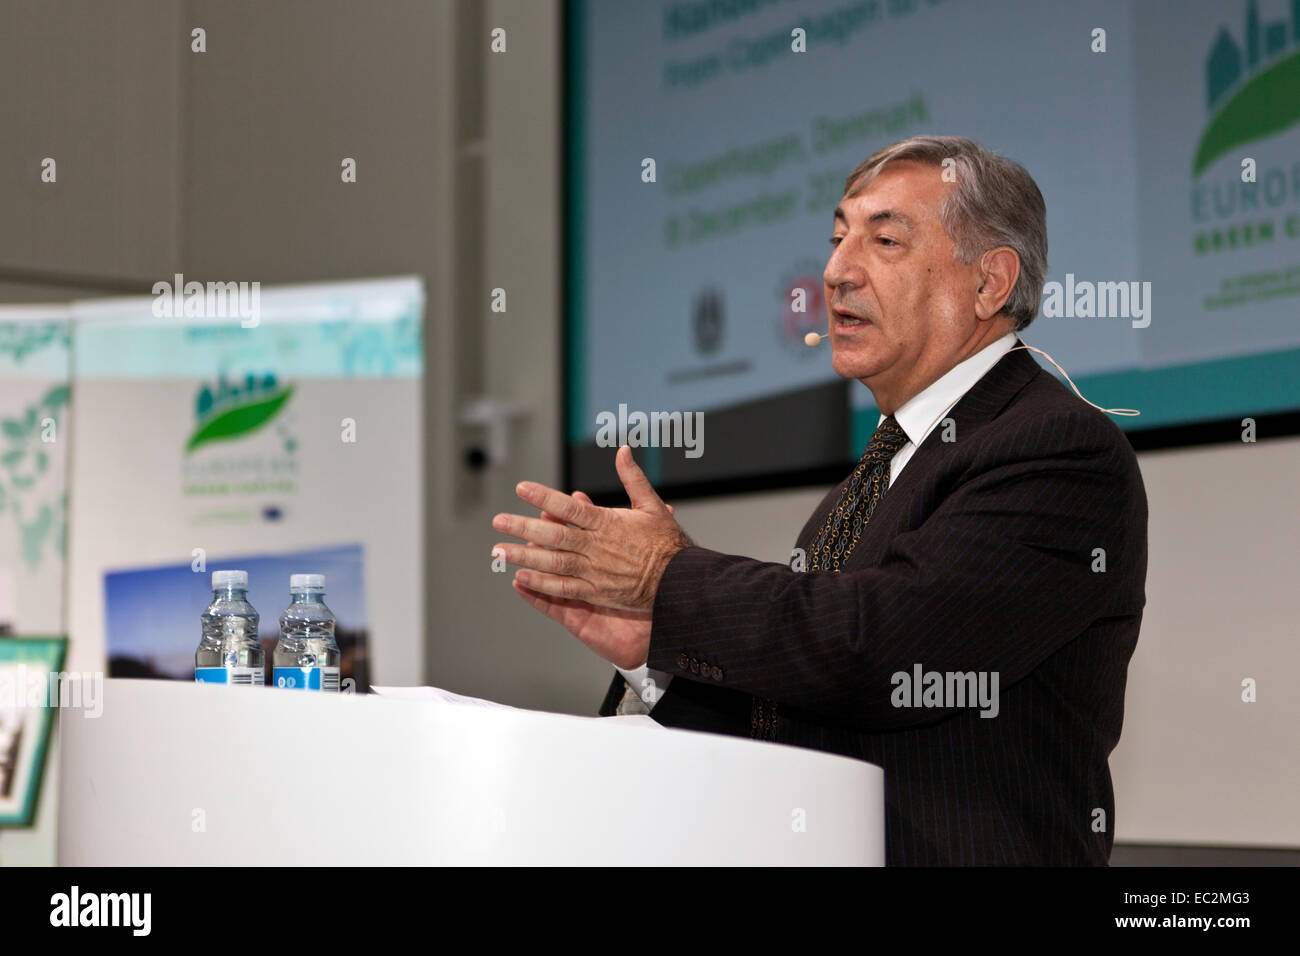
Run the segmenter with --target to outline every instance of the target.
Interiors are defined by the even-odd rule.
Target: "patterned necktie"
[[[891,459],[910,440],[892,415],[879,424],[858,464],[845,485],[835,506],[828,514],[813,540],[808,567],[809,571],[839,572],[856,545],[882,496],[889,487]],[[769,699],[757,699],[751,709],[751,738],[774,740],[776,717],[776,702]]]

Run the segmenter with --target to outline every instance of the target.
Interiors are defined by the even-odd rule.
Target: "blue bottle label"
[[[195,669],[195,682],[252,686],[264,686],[264,672],[262,668],[235,667],[200,667]]]
[[[339,667],[273,667],[273,685],[280,688],[325,691],[339,691]]]

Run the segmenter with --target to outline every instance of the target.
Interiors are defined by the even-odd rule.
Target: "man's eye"
[[[838,245],[838,243],[842,240],[842,236],[834,235],[828,240],[833,247]]]
[[[896,241],[888,237],[880,236],[882,237],[878,237],[878,241],[883,244],[894,246],[899,245]]]

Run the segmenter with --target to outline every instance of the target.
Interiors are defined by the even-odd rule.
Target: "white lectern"
[[[884,865],[883,771],[864,762],[777,744],[593,718],[402,699],[158,681],[107,679],[101,717],[71,710],[62,715],[58,858],[61,865],[503,864],[666,865],[725,864]]]

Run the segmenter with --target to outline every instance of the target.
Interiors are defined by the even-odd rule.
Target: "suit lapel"
[[[952,453],[953,443],[942,442],[942,428],[936,427],[916,450],[901,473],[881,499],[848,561],[849,567],[872,567],[879,554],[896,533],[918,491]],[[958,442],[997,416],[1041,369],[1026,350],[1018,348],[1023,344],[1018,337],[1014,346],[980,379],[971,387],[946,416],[954,420]],[[799,546],[805,549],[838,497],[843,481],[823,501],[799,536]]]

